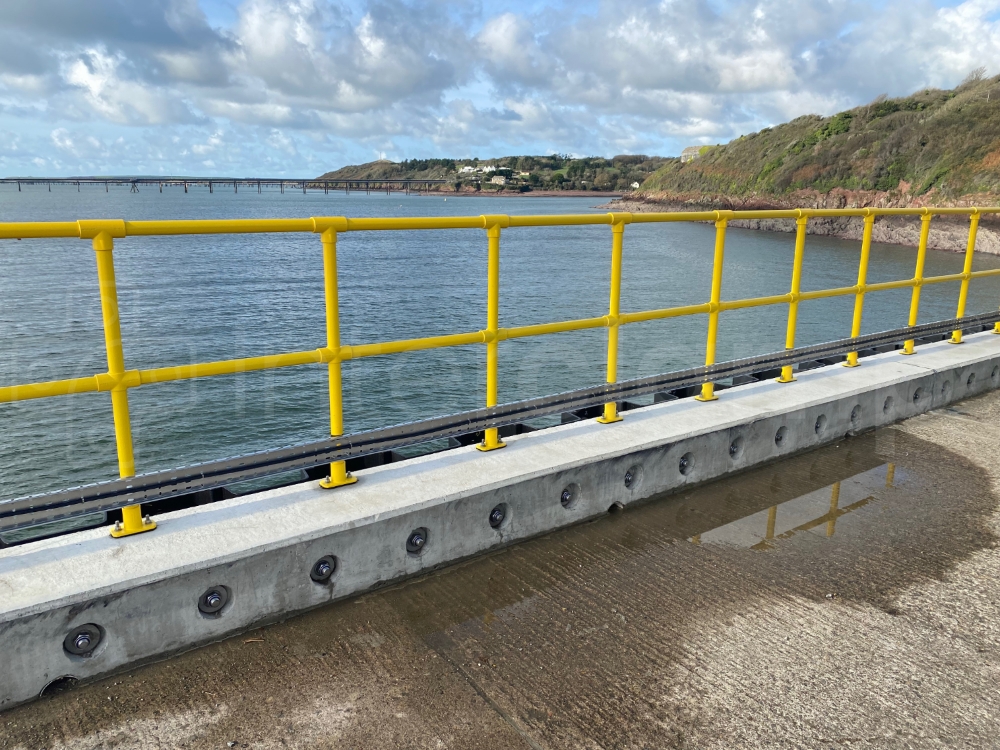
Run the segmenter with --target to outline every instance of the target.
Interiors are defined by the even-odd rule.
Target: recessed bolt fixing
[[[198,602],[199,611],[207,615],[214,615],[220,612],[224,608],[228,601],[229,594],[227,588],[220,586],[216,586],[203,593]]]
[[[624,478],[624,483],[626,488],[630,488],[633,482],[635,480],[631,471],[626,471]]]
[[[490,526],[495,529],[499,528],[505,519],[505,509],[503,505],[498,505],[493,508],[490,514],[489,519]]]
[[[332,556],[324,556],[315,562],[310,572],[310,576],[313,581],[319,583],[326,583],[332,576],[336,569],[336,558]]]
[[[411,532],[407,540],[406,545],[407,552],[415,555],[420,553],[426,544],[427,538],[427,529],[422,527]]]
[[[63,642],[64,651],[75,656],[90,656],[100,643],[102,639],[102,631],[96,624],[87,624],[78,627],[68,633]]]

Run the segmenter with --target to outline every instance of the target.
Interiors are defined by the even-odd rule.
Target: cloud
[[[498,11],[478,0],[244,0],[232,9],[220,0],[87,0],[6,0],[0,28],[0,130],[17,148],[0,148],[0,170],[139,171],[311,174],[386,151],[391,158],[437,155],[495,155],[509,151],[607,154],[631,150],[670,154],[691,143],[716,142],[806,113],[828,114],[869,100],[881,92],[900,95],[925,87],[950,87],[980,64],[1000,73],[1000,0],[969,0],[938,7],[929,0],[665,0],[557,2],[541,9],[535,3],[507,3]]]

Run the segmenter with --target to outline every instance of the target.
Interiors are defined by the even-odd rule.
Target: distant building
[[[496,171],[496,167],[492,165],[485,165],[487,166],[483,166],[480,170],[484,173],[488,173]]]
[[[464,174],[469,173],[476,173],[476,167],[469,165],[463,165],[459,171],[459,172]]]
[[[501,185],[501,186],[506,185],[508,179],[504,176],[498,175],[492,177],[490,181],[492,184]]]
[[[691,146],[683,149],[680,156],[680,161],[683,163],[689,162],[699,157],[701,147],[697,146]]]
[[[530,175],[530,173],[525,171],[520,171],[522,172],[519,172],[518,176],[523,179],[527,179]]]
[[[636,182],[632,182],[630,187],[634,190],[634,189],[638,189],[640,187],[640,183]]]

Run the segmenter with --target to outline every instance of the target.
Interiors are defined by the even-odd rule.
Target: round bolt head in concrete
[[[226,605],[229,599],[228,590],[222,586],[218,586],[208,589],[200,598],[198,604],[198,608],[203,614],[210,615],[218,614]]]
[[[63,643],[64,649],[67,653],[77,656],[90,656],[101,642],[103,636],[100,627],[92,623],[77,627],[68,633]]]
[[[495,529],[499,528],[502,524],[506,516],[506,510],[504,505],[500,504],[493,508],[489,516],[489,522],[491,527]]]
[[[414,555],[420,554],[426,543],[428,534],[426,528],[422,527],[412,531],[407,540],[406,545],[407,552]]]
[[[329,581],[336,569],[336,558],[332,556],[324,556],[315,562],[310,573],[310,578],[317,583],[325,583]]]

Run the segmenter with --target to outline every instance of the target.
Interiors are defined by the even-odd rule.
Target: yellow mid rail
[[[624,324],[707,313],[706,365],[714,364],[720,312],[778,304],[788,304],[786,348],[794,348],[799,302],[852,294],[855,298],[851,337],[859,336],[866,293],[912,287],[909,326],[916,326],[922,285],[954,281],[961,281],[956,318],[964,317],[970,279],[1000,274],[1000,269],[971,271],[980,215],[1000,212],[1000,208],[865,209],[815,209],[518,216],[490,215],[469,217],[352,219],[341,217],[291,219],[134,221],[112,220],[83,220],[72,222],[0,223],[0,239],[45,238],[78,238],[91,240],[96,257],[108,366],[108,371],[93,376],[0,387],[0,403],[96,391],[111,392],[120,476],[135,475],[127,389],[147,384],[308,364],[328,365],[331,436],[343,433],[341,363],[346,360],[420,350],[472,344],[486,345],[486,407],[497,405],[498,344],[501,340],[603,327],[608,329],[607,383],[617,382],[618,328]],[[324,269],[327,344],[312,350],[142,370],[125,369],[113,256],[114,240],[131,236],[145,236],[309,232],[321,235]],[[357,231],[438,230],[481,229],[487,234],[488,270],[485,329],[432,337],[341,346],[336,255],[338,233]],[[606,316],[506,328],[499,328],[499,266],[501,230],[518,227],[573,226],[610,225],[612,233],[609,310]],[[619,311],[624,228],[627,224],[713,221],[716,227],[712,283],[708,303],[634,312]],[[727,223],[742,219],[790,219],[797,225],[791,286],[788,294],[726,301],[721,296]],[[856,286],[800,292],[802,265],[808,220],[819,217],[861,217],[864,227]],[[873,226],[877,216],[919,216],[922,225],[913,278],[869,285],[867,275]],[[923,273],[931,219],[946,214],[971,217],[963,273],[924,278]],[[156,525],[135,505],[123,509],[123,521],[111,532],[116,537],[154,529]],[[355,482],[342,461],[333,463],[322,487],[331,488]],[[486,430],[480,449],[486,451],[504,447],[495,428]],[[608,403],[598,421],[606,424],[620,421],[616,403]],[[715,400],[714,383],[704,383],[698,400]],[[783,367],[779,382],[793,382],[792,366]],[[857,352],[851,352],[844,365],[858,366]],[[903,354],[913,354],[913,340],[905,342]],[[962,343],[961,329],[954,331],[951,342]]]

